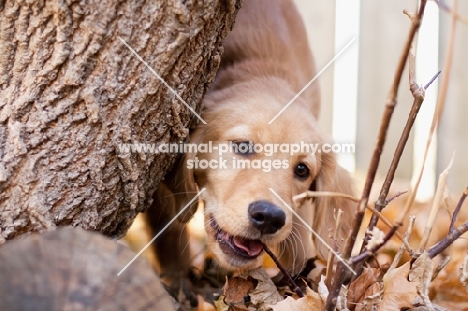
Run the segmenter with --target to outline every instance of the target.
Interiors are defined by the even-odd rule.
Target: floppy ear
[[[169,220],[186,207],[189,203],[197,194],[197,188],[194,177],[193,170],[188,167],[188,161],[194,159],[196,155],[196,151],[193,149],[189,149],[189,152],[181,154],[174,164],[171,170],[165,175],[164,179],[159,185],[153,196],[153,203],[151,209],[156,209],[158,214],[167,214],[170,218]],[[198,204],[198,200],[194,200],[184,211],[178,218],[178,222],[187,223],[196,211]],[[195,144],[199,143],[200,134],[191,136],[191,144]]]
[[[315,199],[315,210],[313,224],[314,230],[332,247],[338,250],[343,248],[344,242],[350,233],[354,214],[357,208],[357,203],[349,199],[334,197],[319,197]],[[331,153],[322,153],[321,164],[321,168],[319,173],[311,187],[315,191],[320,191],[335,192],[353,195],[353,181],[349,173],[337,163],[335,155]],[[336,241],[331,238],[333,234],[336,222],[337,211],[341,209],[344,213],[340,225],[339,235]],[[319,254],[322,258],[327,258],[328,248],[321,242],[314,237],[316,247]]]
[[[197,195],[197,187],[194,180],[193,171],[187,167],[187,160],[194,158],[196,154],[194,152],[181,155],[172,168],[166,175],[164,181],[159,184],[157,189],[153,195],[153,202],[146,212],[145,215],[148,231],[151,237],[161,234],[152,244],[157,260],[157,269],[167,284],[173,284],[177,279],[177,275],[186,275],[190,266],[190,255],[187,247],[188,243],[187,223],[196,211],[198,206],[198,200],[194,200],[174,221],[175,216]],[[172,221],[171,225],[165,228]]]

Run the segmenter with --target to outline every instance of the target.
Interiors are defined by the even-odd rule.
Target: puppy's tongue
[[[242,239],[237,237],[233,237],[233,241],[234,245],[240,249],[244,250],[249,256],[256,256],[261,253],[263,249],[263,245],[260,241],[256,240],[250,240]]]

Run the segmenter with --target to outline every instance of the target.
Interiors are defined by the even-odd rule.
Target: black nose
[[[277,232],[280,228],[284,226],[286,218],[285,213],[278,207],[273,204],[266,201],[256,201],[248,205],[248,210],[249,214],[249,218],[254,227],[258,229],[262,234],[272,234]]]

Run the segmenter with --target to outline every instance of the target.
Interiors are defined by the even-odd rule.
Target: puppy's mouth
[[[258,257],[262,253],[263,249],[263,243],[259,240],[253,240],[238,236],[234,236],[221,229],[212,216],[210,222],[212,227],[215,231],[215,238],[218,243],[220,248],[222,252],[228,256],[237,255],[249,260]]]

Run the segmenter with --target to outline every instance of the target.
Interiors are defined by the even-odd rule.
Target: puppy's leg
[[[177,213],[176,208],[176,201],[172,192],[168,188],[166,184],[161,183],[153,197],[153,203],[146,213],[146,219],[151,239],[159,233],[158,238],[152,243],[152,247],[156,256],[160,275],[162,280],[168,285],[172,284],[175,280],[187,275],[190,265],[190,256],[188,244],[188,233],[186,229],[186,224],[179,219],[175,219],[173,223],[163,231],[164,227],[173,220]]]
[[[190,266],[189,238],[186,225],[197,209],[198,203],[195,199],[188,207],[188,205],[196,195],[197,191],[193,176],[192,171],[188,170],[185,163],[185,157],[181,157],[175,164],[173,168],[165,177],[165,181],[161,183],[153,196],[153,203],[146,213],[146,221],[152,238],[158,234],[161,233],[153,243],[152,246],[159,264],[159,273],[162,279],[167,285],[171,285],[181,278],[187,276]],[[185,208],[184,212],[175,219],[174,219],[179,212]],[[175,221],[165,229],[163,228],[173,220]]]

